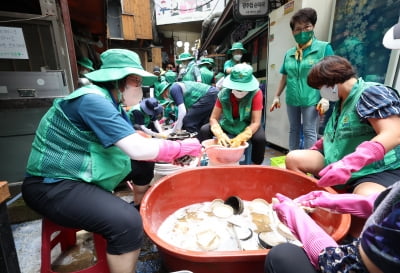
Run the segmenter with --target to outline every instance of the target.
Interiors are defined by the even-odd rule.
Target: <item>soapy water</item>
[[[231,251],[254,250],[264,249],[264,245],[260,243],[259,234],[271,233],[279,242],[290,242],[298,245],[302,244],[290,234],[286,234],[291,231],[285,226],[282,229],[282,224],[273,210],[272,205],[262,199],[256,199],[252,201],[243,201],[243,212],[238,215],[233,214],[233,210],[229,206],[225,205],[217,199],[213,201],[198,203],[183,207],[177,210],[166,218],[159,228],[157,234],[161,239],[170,244],[183,249],[194,251]]]

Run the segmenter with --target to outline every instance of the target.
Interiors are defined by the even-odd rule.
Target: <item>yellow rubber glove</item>
[[[235,137],[235,138],[232,139],[230,144],[232,148],[234,148],[238,147],[242,145],[248,140],[252,137],[252,131],[250,127],[246,127],[246,129]]]
[[[223,131],[219,124],[215,124],[211,126],[211,130],[215,137],[216,135],[218,142],[218,144],[223,146],[225,147],[229,147],[230,145],[231,140],[230,139]]]

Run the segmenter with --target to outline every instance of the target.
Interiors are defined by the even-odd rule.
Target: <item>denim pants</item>
[[[307,149],[311,147],[317,140],[317,130],[319,123],[319,116],[315,106],[305,106],[307,107],[287,105],[287,111],[289,122],[289,151],[302,148]],[[303,134],[304,139],[304,143],[303,147],[300,147],[301,129]]]

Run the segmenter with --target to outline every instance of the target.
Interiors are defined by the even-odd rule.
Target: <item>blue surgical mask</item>
[[[330,87],[325,85],[320,88],[320,92],[321,96],[322,97],[329,100],[330,101],[334,102],[339,101],[338,86],[336,83],[333,87]]]

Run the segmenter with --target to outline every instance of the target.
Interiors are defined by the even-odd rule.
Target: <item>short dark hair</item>
[[[356,77],[356,70],[347,59],[339,56],[334,55],[332,56],[328,56],[313,66],[308,75],[307,82],[309,86],[316,89],[320,89],[323,85],[332,86],[338,83],[343,83],[351,78]]]
[[[294,27],[296,23],[311,23],[314,27],[317,21],[317,12],[312,8],[304,8],[299,10],[291,17],[290,24],[291,29],[294,30]]]

